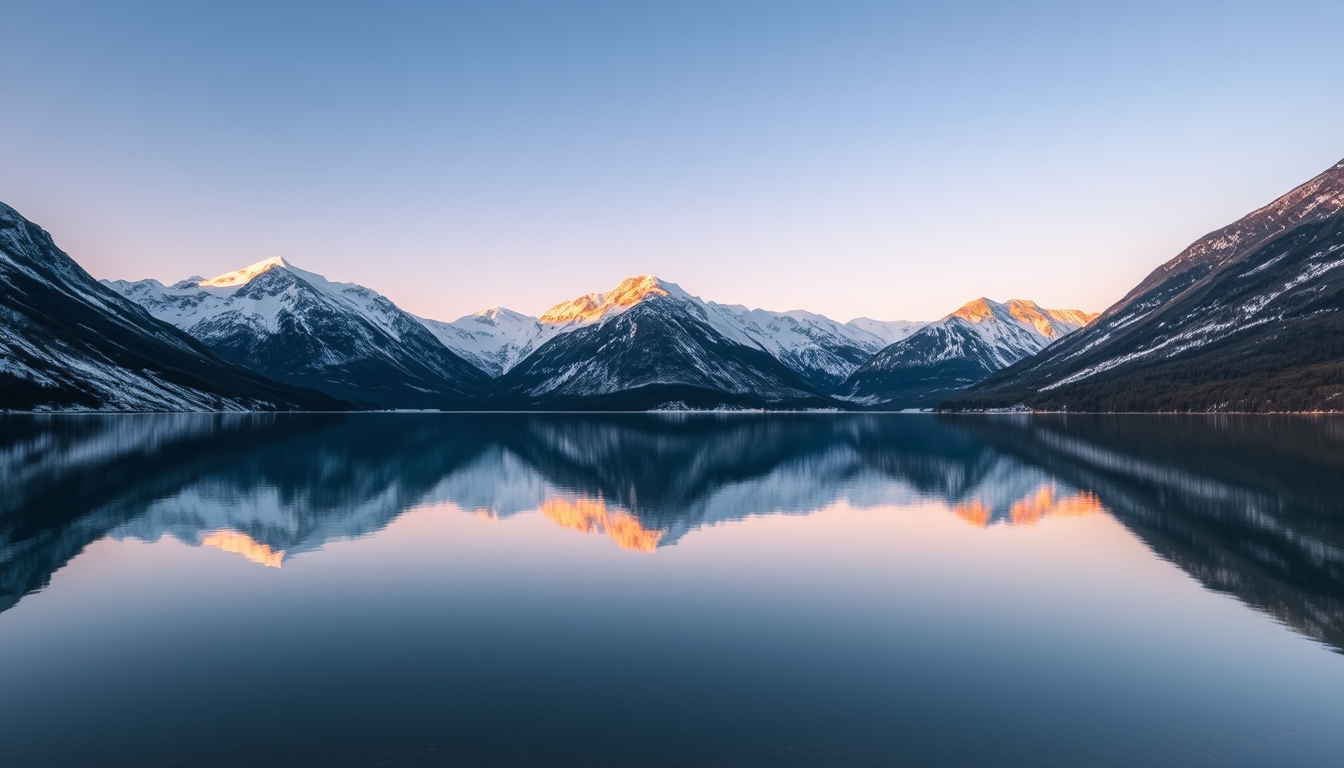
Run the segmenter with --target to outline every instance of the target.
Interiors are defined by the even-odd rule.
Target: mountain
[[[88,410],[129,411],[343,409],[348,405],[314,391],[283,385],[219,358],[201,344],[100,284],[54,244],[49,234],[4,204],[0,204],[0,345],[0,410]]]
[[[904,321],[881,322],[864,319],[847,323],[840,323],[820,315],[800,310],[781,312],[704,302],[704,307],[716,323],[746,338],[801,376],[819,391],[831,393],[874,354],[893,341],[907,337],[922,327],[923,323]]]
[[[885,321],[875,320],[865,317],[861,317],[850,321],[846,325],[870,333],[882,341],[883,346],[891,344],[906,338],[929,323],[921,321]]]
[[[557,306],[542,316],[539,321],[557,326],[561,331],[500,378],[493,401],[500,407],[529,407],[641,409],[667,407],[800,407],[828,405],[828,400],[797,373],[770,354],[728,317],[675,285],[650,276],[626,279],[610,293],[589,295]]]
[[[917,331],[925,323],[906,321],[880,321],[862,318],[844,324],[807,311],[775,312],[707,301],[683,293],[680,298],[697,306],[711,324],[729,338],[763,349],[821,391],[832,392],[849,374],[880,349]],[[493,377],[500,377],[551,338],[588,325],[640,302],[645,294],[620,287],[609,293],[593,293],[556,305],[538,318],[502,308],[487,309],[449,323],[425,318],[417,318],[446,346]],[[625,284],[657,279],[647,276],[628,280]]]
[[[1045,309],[1030,301],[1015,299],[1003,304],[981,298],[969,303],[936,323],[928,324],[902,340],[884,348],[851,374],[839,389],[839,397],[864,405],[897,408],[931,407],[952,393],[977,383],[993,373],[1040,352],[1044,348],[1089,323],[1096,315],[1074,310]]]
[[[1344,410],[1344,244],[1344,166],[1344,161],[1261,209],[1201,239],[1153,273],[1081,333],[947,401],[948,409],[1020,408],[1098,411],[1265,411]]]
[[[278,257],[209,280],[193,277],[167,287],[155,280],[105,282],[107,286],[144,307],[150,314],[185,331],[225,358],[283,382],[311,387],[361,405],[383,408],[460,408],[473,406],[483,395],[489,379],[478,369],[443,345],[418,319],[396,307],[390,300],[362,286],[334,282],[297,268]]]
[[[536,318],[504,308],[496,307],[466,316],[450,323],[426,318],[417,318],[442,344],[492,377],[501,376],[543,343],[560,331],[561,326],[541,322]]]

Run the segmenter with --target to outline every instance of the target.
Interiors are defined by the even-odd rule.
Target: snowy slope
[[[896,321],[879,325],[874,321],[869,322],[881,331],[881,336],[854,323],[840,323],[820,315],[800,310],[781,313],[735,305],[722,305],[712,302],[704,302],[704,306],[716,321],[716,327],[726,327],[745,337],[824,391],[832,391],[875,353],[889,344],[887,337],[900,337],[901,331],[908,328],[910,333],[922,325],[906,321]]]
[[[673,284],[645,276],[626,280],[609,294],[584,297],[543,315],[541,321],[560,326],[563,330],[502,377],[495,395],[499,403],[584,407],[584,401],[593,406],[642,409],[677,403],[700,407],[721,405],[824,404],[824,400],[804,379],[759,346],[739,325]]]
[[[845,324],[878,337],[886,346],[908,337],[929,323],[921,321],[882,321],[864,317],[859,317]]]
[[[336,283],[275,258],[208,280],[191,278],[167,287],[154,280],[105,282],[108,286],[144,307],[153,315],[184,330],[222,356],[277,379],[320,389],[335,396],[378,407],[453,408],[471,404],[482,396],[487,378],[473,365],[449,350],[419,321],[376,292],[354,284]]]
[[[466,316],[450,323],[426,318],[417,318],[441,343],[491,376],[501,376],[533,351],[562,330],[562,326],[541,323],[536,318],[504,308],[496,307]]]
[[[1190,410],[1279,411],[1344,409],[1344,244],[1344,165],[1343,161],[1265,207],[1197,241],[1152,274],[1088,328],[1025,363],[997,375],[949,404],[959,408],[1021,407],[1107,411]]]
[[[7,206],[0,204],[0,365],[0,409],[35,410],[235,410],[346,407],[315,392],[288,387],[221,360],[203,346],[98,283],[55,245],[48,234]]]
[[[905,408],[932,406],[952,392],[971,386],[998,371],[1037,353],[1055,341],[1081,328],[1095,316],[1076,310],[1045,309],[1030,301],[1015,299],[1003,304],[983,298],[971,302],[936,323],[930,324],[882,350],[852,374],[841,388],[841,397],[863,405]]]

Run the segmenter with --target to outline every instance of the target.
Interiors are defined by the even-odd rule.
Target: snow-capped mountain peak
[[[200,287],[218,287],[222,288],[235,287],[247,284],[260,275],[274,268],[287,268],[291,266],[281,257],[277,256],[257,262],[242,269],[227,273],[208,280],[193,277],[184,282],[195,281]]]
[[[501,376],[534,350],[559,332],[562,326],[540,323],[537,318],[501,307],[495,307],[471,314],[452,322],[447,322],[424,318],[415,318],[422,324],[444,345],[493,377]]]
[[[1014,299],[1002,304],[983,297],[970,302],[940,320],[881,350],[852,374],[841,390],[841,397],[869,405],[890,404],[894,407],[925,407],[933,405],[948,394],[971,385],[998,371],[1034,354],[1092,320],[1097,315],[1077,310],[1044,309],[1033,301]]]
[[[1030,300],[1012,299],[1003,304],[983,297],[968,303],[944,318],[944,322],[953,318],[959,318],[970,323],[985,335],[991,325],[1007,324],[1041,337],[1048,343],[1085,325],[1098,314],[1074,310],[1047,309]],[[1002,333],[990,332],[995,337]]]
[[[385,407],[454,407],[473,396],[486,382],[480,371],[439,342],[419,321],[376,292],[356,284],[334,282],[275,257],[208,280],[192,278],[166,287],[154,280],[104,282],[109,287],[137,303],[159,319],[171,323],[211,347],[217,354],[282,381],[309,386],[349,400]]]
[[[560,325],[584,325],[599,321],[610,315],[623,311],[652,296],[676,295],[680,297],[688,296],[676,286],[665,282],[652,275],[643,275],[625,279],[608,293],[591,293],[556,305],[538,318],[541,323]]]
[[[627,278],[608,292],[590,293],[556,305],[536,319],[501,308],[481,311],[450,323],[421,319],[440,341],[493,376],[501,376],[551,338],[582,328],[603,323],[651,300],[673,300],[731,342],[763,350],[823,390],[835,386],[878,350],[915,332],[926,324],[907,321],[878,321],[862,318],[844,324],[807,311],[776,312],[702,300],[674,284],[650,274]]]

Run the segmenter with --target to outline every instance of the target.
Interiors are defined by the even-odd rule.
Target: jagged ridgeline
[[[1219,411],[1268,412],[1344,410],[1344,166],[1342,162],[1261,209],[1205,237],[1162,266],[1084,330],[946,400],[945,409],[1018,408],[1120,412],[1151,411]]]
[[[3,208],[4,308],[9,321],[0,342],[0,375],[7,384],[0,405],[4,410],[98,410],[439,409],[675,410],[728,408],[829,409],[927,407],[948,392],[973,383],[1079,328],[1090,317],[1074,310],[1050,310],[1023,299],[1000,304],[983,298],[934,323],[856,319],[844,323],[807,311],[775,312],[702,300],[670,282],[648,275],[627,279],[608,292],[580,296],[535,317],[497,307],[447,322],[413,316],[368,287],[328,280],[277,257],[213,278],[191,277],[167,286],[155,280],[95,282],[40,229],[8,208]]]
[[[652,275],[627,279],[608,292],[580,296],[535,317],[497,307],[449,322],[415,317],[367,287],[333,282],[276,257],[209,280],[197,276],[166,287],[154,280],[104,282],[133,305],[110,295],[53,245],[49,236],[8,208],[3,209],[7,327],[0,351],[6,409],[209,410],[361,407],[365,408],[626,410],[875,408],[1016,409],[1104,411],[1337,411],[1344,404],[1344,162],[1263,208],[1189,246],[1099,317],[1081,311],[1044,308],[1030,301],[978,299],[936,322],[836,320],[805,311],[775,312],[707,301]]]

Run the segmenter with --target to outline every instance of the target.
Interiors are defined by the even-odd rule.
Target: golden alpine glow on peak
[[[281,257],[276,256],[253,264],[245,268],[209,279],[201,282],[200,286],[221,287],[230,287],[243,285],[260,275],[273,268],[288,267],[288,263]]]
[[[643,552],[654,552],[664,531],[644,529],[639,520],[625,511],[608,509],[604,501],[580,498],[571,500],[565,499],[552,499],[543,503],[540,510],[545,516],[565,528],[590,533],[604,533],[624,549]]]
[[[987,299],[982,297],[964,305],[952,314],[951,316],[960,317],[974,323],[978,323],[990,319],[994,316],[993,310]]]
[[[1033,302],[1016,299],[1012,299],[1007,304],[1010,315],[1021,323],[1030,325],[1047,338],[1056,338],[1057,331],[1051,317],[1046,314],[1040,307]]]
[[[206,534],[202,540],[202,545],[241,555],[253,562],[269,567],[280,568],[285,554],[284,550],[272,550],[269,546],[257,542],[245,533],[224,529]]]
[[[583,323],[592,322],[608,315],[631,307],[650,296],[665,296],[669,293],[655,276],[643,275],[626,279],[611,291],[605,294],[593,293],[554,306],[539,318],[539,322],[554,324]]]
[[[995,318],[995,307],[1005,308],[1011,318],[1020,324],[1032,326],[1043,336],[1053,339],[1061,335],[1061,331],[1067,332],[1087,324],[1097,317],[1099,313],[1090,313],[1078,310],[1062,309],[1047,309],[1030,300],[1012,299],[1001,305],[982,297],[966,304],[950,315],[978,324]],[[1056,324],[1070,326],[1062,329]]]

